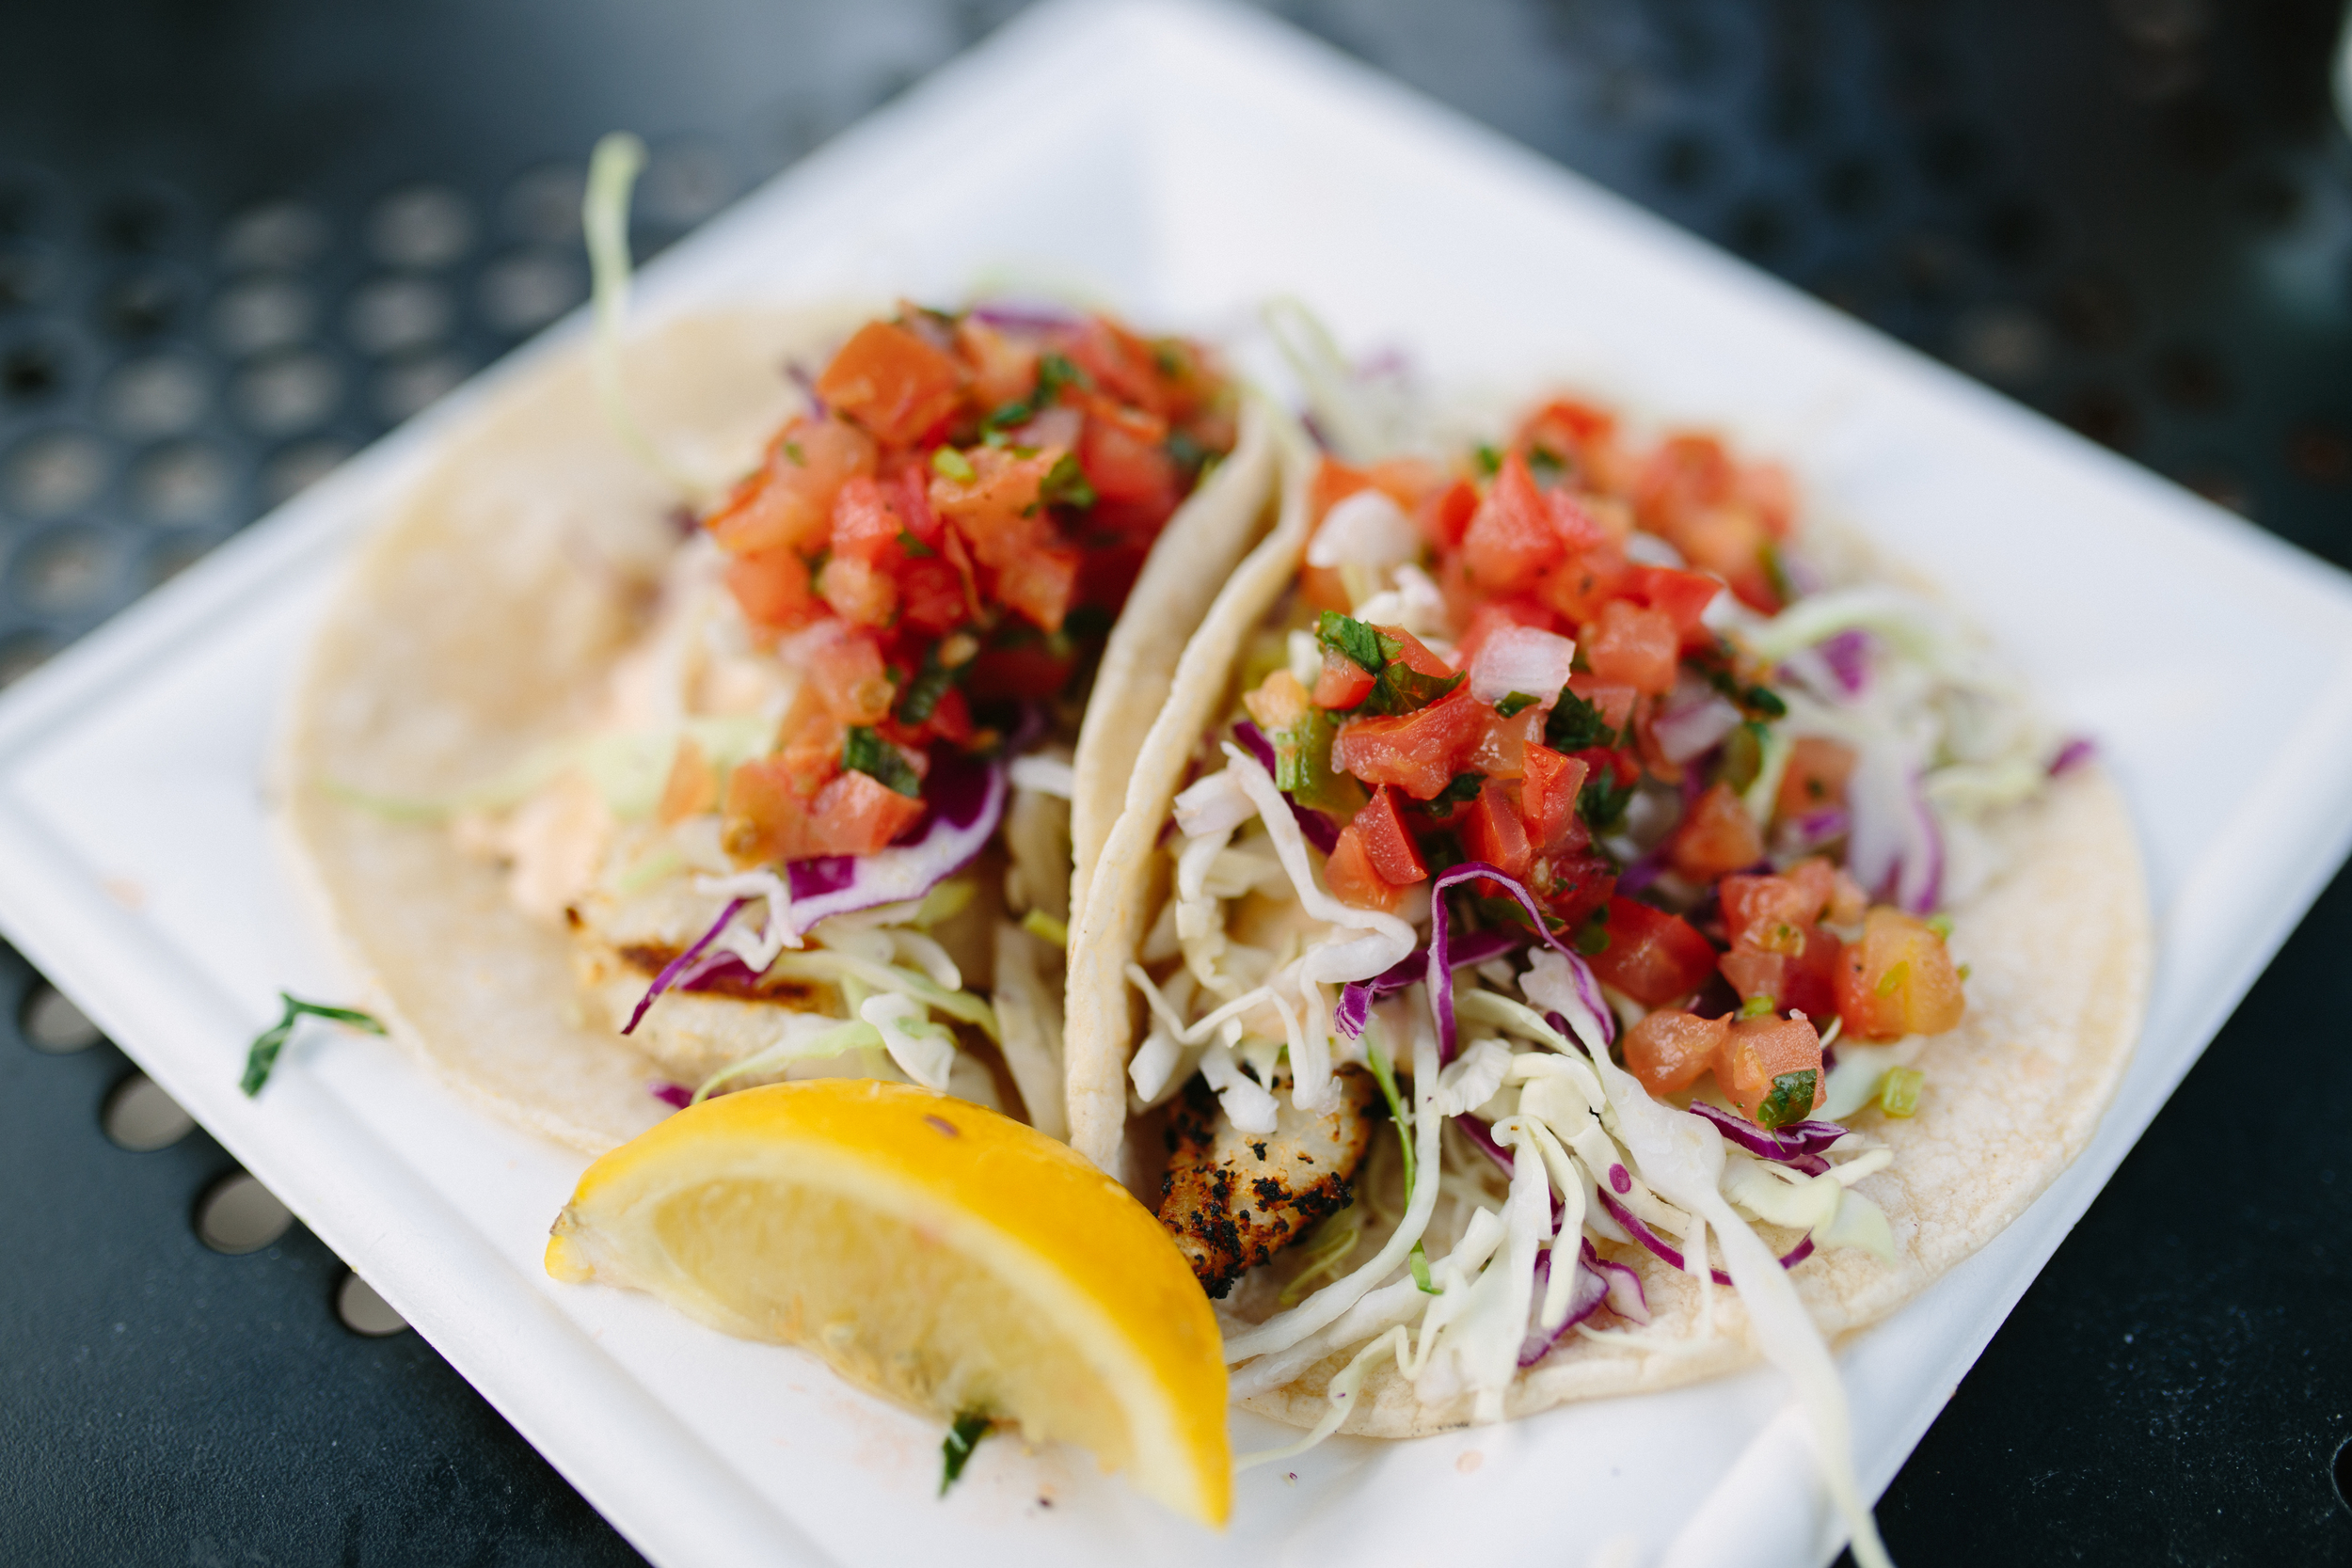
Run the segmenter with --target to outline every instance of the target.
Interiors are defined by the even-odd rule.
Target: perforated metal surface
[[[628,125],[654,143],[635,237],[652,250],[986,31],[1014,4],[754,5],[748,0],[427,0],[396,8],[90,0],[14,15],[0,63],[0,683],[16,676],[579,299],[576,205],[583,151],[602,130]],[[2097,0],[1306,0],[1276,8],[1358,55],[2333,561],[2352,563],[2352,150],[2327,116],[2331,3]],[[634,1556],[415,1335],[395,1330],[301,1227],[240,1258],[199,1242],[201,1202],[234,1167],[199,1131],[136,1154],[171,1127],[110,1046],[47,1054],[25,1037],[72,1035],[17,959],[1,955],[0,1118],[0,1557],[9,1562],[621,1562]],[[2329,981],[2352,927],[2352,883],[2332,888],[2024,1303],[1887,1495],[1881,1519],[1900,1560],[2352,1560],[2352,1517],[2328,1473],[2352,1425],[2352,1356],[2343,1341],[2352,1199],[2337,1123],[2352,1091]]]

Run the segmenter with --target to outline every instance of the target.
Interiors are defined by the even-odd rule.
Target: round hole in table
[[[46,1053],[62,1054],[81,1051],[100,1042],[101,1031],[74,1004],[47,983],[37,983],[26,999],[21,1018],[21,1026],[27,1042]]]
[[[257,1180],[246,1172],[235,1172],[214,1184],[199,1201],[195,1223],[199,1239],[211,1249],[228,1255],[240,1255],[262,1250],[278,1240],[292,1224],[292,1212]]]
[[[192,1117],[145,1073],[135,1073],[125,1079],[109,1094],[102,1112],[101,1124],[108,1138],[119,1148],[135,1152],[148,1152],[166,1148],[186,1135],[196,1126]]]
[[[386,1337],[402,1332],[408,1327],[406,1321],[371,1286],[356,1273],[349,1273],[342,1278],[336,1291],[334,1307],[338,1319],[353,1333],[369,1338]]]

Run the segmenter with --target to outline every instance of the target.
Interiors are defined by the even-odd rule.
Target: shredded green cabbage
[[[701,500],[700,487],[669,462],[638,422],[626,398],[621,341],[631,275],[628,225],[630,193],[646,159],[645,146],[635,135],[617,131],[601,137],[593,150],[582,205],[582,219],[590,262],[595,331],[593,377],[602,414],[616,436],[642,464],[692,499]]]

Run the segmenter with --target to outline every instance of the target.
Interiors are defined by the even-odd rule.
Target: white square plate
[[[1882,1491],[1973,1360],[2339,861],[2352,823],[2352,589],[2333,571],[1262,18],[1175,3],[1040,9],[668,255],[646,277],[642,309],[888,291],[947,299],[1005,272],[1084,280],[1139,320],[1218,327],[1275,292],[1307,297],[1352,345],[1398,345],[1446,380],[1573,376],[1631,404],[1724,423],[1798,462],[1817,505],[1857,521],[1942,581],[2022,662],[2056,710],[2099,739],[2144,833],[2160,946],[2146,1039],[2091,1148],[2016,1226],[1844,1354],[1865,1489]],[[1782,1563],[1828,1558],[1837,1543],[1793,1404],[1767,1372],[1401,1445],[1336,1440],[1285,1474],[1248,1472],[1221,1545],[1097,1476],[1081,1457],[988,1444],[952,1497],[936,1499],[939,1431],[847,1390],[797,1353],[730,1341],[624,1292],[556,1287],[539,1267],[545,1231],[583,1162],[474,1112],[394,1051],[358,1037],[305,1037],[258,1101],[236,1091],[246,1042],[275,1015],[274,990],[351,995],[289,893],[262,810],[260,772],[280,691],[346,550],[482,395],[459,393],[23,684],[0,705],[0,927],[421,1332],[649,1556],[662,1564],[917,1561],[1193,1564],[1206,1552],[1361,1567],[1540,1550],[1549,1560]],[[1275,1433],[1237,1417],[1244,1449]]]

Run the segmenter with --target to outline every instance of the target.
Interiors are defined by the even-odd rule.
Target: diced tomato
[[[1167,421],[1098,397],[1090,402],[1077,453],[1080,466],[1102,502],[1148,502],[1172,512],[1178,490],[1176,467],[1165,449]]]
[[[1534,596],[1580,628],[1597,615],[1617,592],[1629,566],[1620,548],[1610,543],[1562,559],[1534,587]]]
[[[1524,449],[1542,446],[1563,456],[1581,456],[1588,447],[1609,440],[1617,422],[1611,414],[1572,399],[1555,399],[1532,411],[1520,425],[1513,445]]]
[[[1462,687],[1409,715],[1355,718],[1342,726],[1333,743],[1332,766],[1370,784],[1395,784],[1417,800],[1432,800],[1447,786],[1483,731],[1482,712],[1491,713]]]
[[[1375,792],[1371,800],[1350,822],[1372,863],[1382,879],[1392,885],[1408,885],[1425,879],[1429,873],[1411,832],[1406,826],[1393,787],[1384,786]]]
[[[1705,645],[1713,640],[1702,618],[1707,608],[1724,589],[1724,583],[1704,574],[1651,565],[1637,565],[1630,571],[1620,592],[1627,597],[1666,614],[1674,625],[1683,649]]]
[[[739,555],[789,547],[812,552],[828,540],[834,499],[847,479],[873,474],[878,457],[872,437],[839,420],[795,420],[775,437],[761,468],[744,480],[705,523],[723,548]]]
[[[944,525],[930,507],[929,497],[929,464],[910,459],[899,467],[894,485],[887,490],[889,503],[909,537],[928,548],[937,550],[942,543]]]
[[[1796,502],[1794,483],[1788,471],[1779,464],[1768,461],[1746,464],[1740,470],[1737,487],[1741,500],[1756,516],[1767,531],[1776,539],[1785,538],[1790,533]]]
[[[1349,496],[1371,486],[1372,481],[1366,473],[1327,456],[1321,459],[1311,483],[1309,499],[1311,515],[1317,526],[1331,508]]]
[[[879,647],[872,636],[831,624],[820,629],[832,635],[812,634],[809,643],[801,650],[810,687],[827,712],[843,723],[871,725],[888,715],[896,694]]]
[[[1316,705],[1329,710],[1342,711],[1354,708],[1369,696],[1375,683],[1375,676],[1335,649],[1326,647],[1323,667],[1311,698]]]
[[[1393,912],[1402,898],[1404,889],[1382,879],[1354,822],[1343,828],[1325,864],[1326,880],[1333,896],[1351,907]]]
[[[904,326],[875,321],[858,329],[818,379],[818,392],[826,404],[888,444],[912,444],[954,412],[960,400],[964,372],[956,360]]]
[[[936,700],[930,716],[924,725],[928,734],[960,747],[968,745],[975,736],[975,726],[967,701],[961,688],[951,687]]]
[[[1570,556],[1611,544],[1611,535],[1593,516],[1580,497],[1563,487],[1546,493],[1546,500],[1555,531]]]
[[[1710,436],[1685,433],[1670,436],[1654,451],[1636,481],[1633,497],[1642,526],[1679,544],[1685,524],[1699,515],[1720,508],[1734,497],[1735,468],[1721,441]]]
[[[1039,350],[1024,344],[976,317],[968,315],[957,324],[957,345],[971,374],[970,392],[979,408],[991,412],[1010,404],[1026,402],[1036,382]]]
[[[1464,851],[1471,858],[1491,864],[1518,880],[1525,881],[1532,863],[1532,853],[1522,816],[1508,785],[1490,777],[1482,784],[1478,797],[1461,812],[1459,832]]]
[[[964,685],[971,698],[981,701],[1046,699],[1057,695],[1068,683],[1076,659],[1074,653],[1056,654],[1042,641],[986,648],[976,657]]]
[[[933,558],[910,560],[898,571],[901,623],[922,632],[937,635],[950,630],[965,618],[966,607],[961,582],[955,569],[945,559]]]
[[[907,529],[891,503],[896,499],[872,478],[859,474],[847,480],[836,496],[831,519],[830,543],[834,558],[848,556],[884,570],[896,565],[904,553],[898,538]]]
[[[1693,802],[1675,831],[1670,854],[1676,871],[1694,881],[1706,882],[1747,867],[1764,857],[1761,835],[1738,794],[1726,783],[1718,783]]]
[[[1763,550],[1770,539],[1753,514],[1734,506],[1697,513],[1682,524],[1676,541],[1692,565],[1721,575],[1741,599],[1768,614],[1780,608],[1762,572]],[[1755,596],[1760,591],[1765,602],[1757,603]]]
[[[845,621],[854,626],[881,627],[890,624],[898,606],[898,585],[886,570],[854,555],[834,555],[818,574],[818,589],[827,605]]]
[[[1479,498],[1475,487],[1467,481],[1458,480],[1429,498],[1414,514],[1417,522],[1433,546],[1442,551],[1451,551],[1459,547],[1479,505]]]
[[[1161,373],[1152,344],[1113,320],[1098,315],[1089,317],[1066,342],[1066,352],[1098,387],[1152,415],[1168,415],[1168,379]]]
[[[1572,692],[1596,707],[1604,722],[1620,731],[1627,727],[1641,693],[1629,684],[1608,681],[1588,672],[1576,672],[1569,676],[1568,687]]]
[[[1959,1024],[1966,1008],[1963,985],[1944,941],[1927,923],[1886,905],[1868,910],[1861,938],[1845,949],[1837,972],[1836,989],[1837,1010],[1848,1032],[1865,1039],[1884,1040],[1947,1032]]]
[[[1559,851],[1537,854],[1531,864],[1528,883],[1551,918],[1572,929],[1579,927],[1611,899],[1618,877],[1614,866],[1607,858],[1586,851],[1590,837],[1581,819],[1576,819],[1569,845]]]
[[[807,817],[814,792],[804,794],[794,786],[795,781],[780,757],[757,757],[740,764],[730,774],[722,807],[721,844],[739,864],[771,863],[805,855]]]
[[[1606,773],[1619,785],[1630,784],[1642,775],[1639,763],[1629,752],[1591,746],[1569,754],[1586,764],[1588,781]]]
[[[819,790],[809,814],[810,854],[869,854],[888,846],[923,816],[922,800],[898,793],[866,773],[845,769]]]
[[[1793,821],[1813,813],[1844,806],[1848,780],[1858,759],[1854,750],[1836,741],[1812,736],[1803,736],[1794,740],[1775,801],[1775,820]]]
[[[1843,944],[1834,933],[1812,924],[1785,928],[1789,933],[1781,947],[1766,948],[1748,943],[1738,944],[1721,959],[1720,970],[1743,1000],[1771,996],[1780,1010],[1798,1012],[1819,1021],[1837,1012],[1836,988]]]
[[[1336,567],[1319,567],[1302,563],[1298,576],[1300,595],[1307,605],[1317,610],[1328,610],[1345,613],[1351,610],[1353,602],[1346,589],[1342,571]]]
[[[1662,1009],[1649,1013],[1627,1032],[1621,1046],[1625,1066],[1653,1096],[1683,1091],[1712,1068],[1732,1026],[1728,1016],[1706,1019],[1685,1011]]]
[[[1602,980],[1646,1006],[1656,1006],[1692,993],[1716,969],[1717,954],[1710,942],[1685,920],[1632,899],[1612,895],[1607,901],[1607,946],[1587,958],[1592,970]]]
[[[1732,1024],[1715,1065],[1717,1082],[1726,1100],[1759,1126],[1775,1127],[1807,1117],[1825,1099],[1826,1082],[1819,1036],[1810,1021],[1774,1017],[1743,1019]],[[1811,1093],[1796,1101],[1775,1101],[1776,1082],[1786,1075],[1811,1073]],[[1802,1087],[1802,1078],[1791,1087]]]
[[[664,827],[714,809],[720,802],[719,783],[707,757],[691,736],[680,740],[654,816]]]
[[[1023,458],[1009,449],[982,447],[962,454],[974,476],[968,481],[939,475],[930,483],[929,499],[933,511],[968,542],[975,560],[997,570],[1050,536],[1050,526],[1040,504],[1040,485],[1063,452],[1048,447]]]
[[[1680,639],[1670,617],[1661,610],[1641,608],[1625,599],[1615,599],[1603,607],[1597,618],[1584,625],[1579,645],[1592,673],[1602,680],[1628,685],[1642,692],[1661,696],[1673,689],[1677,673]]]
[[[1556,631],[1558,617],[1546,607],[1533,599],[1521,596],[1481,601],[1471,612],[1462,636],[1457,640],[1455,656],[1462,669],[1470,669],[1486,641],[1499,630],[1512,626],[1525,626],[1549,632]],[[1534,693],[1549,700],[1550,693]]]
[[[785,547],[741,556],[726,563],[725,585],[747,619],[756,626],[772,630],[792,630],[808,624],[822,614],[825,608],[813,592],[808,565],[792,548]]]
[[[1455,668],[1438,656],[1411,633],[1397,626],[1376,626],[1374,629],[1398,642],[1401,646],[1393,660],[1422,674],[1442,679],[1456,673]]]
[[[1508,719],[1482,704],[1481,732],[1464,764],[1465,769],[1483,773],[1496,779],[1518,780],[1523,775],[1525,752],[1530,745],[1541,740],[1547,709],[1530,705]]]
[[[1002,602],[1048,633],[1059,630],[1073,598],[1082,560],[1081,551],[1066,546],[1052,546],[1031,548],[997,569],[996,593]]]
[[[1524,457],[1515,452],[1506,458],[1493,486],[1470,522],[1462,541],[1462,555],[1471,581],[1486,594],[1507,594],[1527,586],[1561,559],[1566,551],[1544,495],[1536,486]]]
[[[1832,892],[1825,861],[1813,860],[1802,863],[1808,868],[1800,875],[1726,875],[1718,885],[1718,896],[1726,936],[1735,946],[1747,945],[1772,952],[1792,954],[1801,949],[1801,929],[1820,919]]]
[[[1575,840],[1584,828],[1577,814],[1577,802],[1589,768],[1583,759],[1568,756],[1536,741],[1524,747],[1521,790],[1522,805],[1531,842],[1540,853],[1557,853],[1583,846]]]

